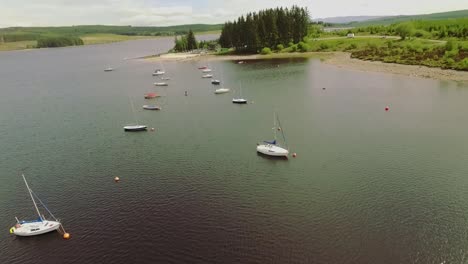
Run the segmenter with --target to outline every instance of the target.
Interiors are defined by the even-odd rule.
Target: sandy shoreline
[[[283,53],[267,55],[219,55],[180,53],[171,53],[145,58],[148,61],[171,61],[226,60],[232,60],[236,61],[262,59],[287,58],[320,58],[323,63],[346,69],[368,72],[377,72],[393,74],[397,74],[415,77],[442,80],[449,80],[463,82],[468,82],[468,72],[451,70],[414,65],[407,65],[374,61],[367,61],[350,58],[350,53],[342,52],[311,52],[309,53]]]

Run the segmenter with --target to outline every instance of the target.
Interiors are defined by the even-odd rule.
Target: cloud
[[[164,26],[180,24],[201,23],[211,24],[224,22],[228,20],[232,20],[245,13],[281,6],[288,7],[293,4],[308,7],[312,17],[346,16],[353,15],[381,15],[412,14],[438,12],[468,8],[468,2],[457,0],[415,0],[411,1],[405,0],[361,0],[357,3],[346,0],[291,0],[287,1],[281,0],[232,0],[228,1],[210,0],[114,0],[43,0],[39,1],[29,0],[0,0],[1,13],[0,26],[49,26],[94,24],[148,26]]]

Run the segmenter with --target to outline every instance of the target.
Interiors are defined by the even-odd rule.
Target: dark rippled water
[[[468,237],[468,85],[382,74],[348,71],[325,65],[316,60],[272,60],[251,62],[241,65],[230,62],[210,62],[211,66],[228,88],[235,89],[242,80],[244,96],[253,103],[241,106],[231,104],[232,94],[214,95],[208,80],[203,80],[195,62],[166,63],[162,65],[173,80],[168,88],[155,88],[151,72],[160,65],[139,60],[122,60],[167,50],[173,45],[172,38],[82,47],[0,53],[0,263],[414,263],[462,263],[467,261]],[[56,233],[27,238],[17,238],[7,233],[16,216],[23,218],[35,216],[23,182],[18,174],[22,169],[26,174],[32,187],[63,222],[72,239],[66,242]],[[274,160],[258,156],[255,151],[256,142],[271,139],[272,115],[274,108],[278,111],[292,152],[298,152],[297,159]],[[156,132],[124,133],[122,126],[134,121],[128,97],[134,101],[139,122],[156,128]],[[160,100],[163,110],[158,112],[142,111],[143,94],[154,90],[165,96]],[[104,73],[103,69],[110,66],[117,68],[114,72]],[[119,185],[113,182],[114,175],[121,178]]]

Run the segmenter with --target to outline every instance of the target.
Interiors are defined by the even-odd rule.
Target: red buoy
[[[389,111],[389,107],[387,107],[389,106],[385,107],[385,111]]]

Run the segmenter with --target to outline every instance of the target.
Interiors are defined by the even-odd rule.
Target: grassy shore
[[[351,52],[329,51],[322,52],[305,52],[283,53],[273,53],[265,55],[256,54],[252,55],[240,55],[232,54],[228,55],[206,54],[202,55],[189,53],[171,53],[158,56],[149,56],[144,58],[147,62],[174,61],[184,62],[189,61],[198,61],[203,62],[211,60],[245,61],[248,65],[248,60],[270,59],[305,58],[311,58],[320,59],[322,63],[341,68],[352,70],[367,72],[376,72],[403,75],[420,78],[426,78],[442,80],[448,80],[464,82],[468,82],[468,72],[422,66],[397,64],[398,63],[388,63],[377,61],[369,61],[351,58]]]
[[[21,50],[34,48],[34,47],[37,43],[37,41],[19,41],[15,42],[10,42],[0,43],[0,51],[4,51]]]

